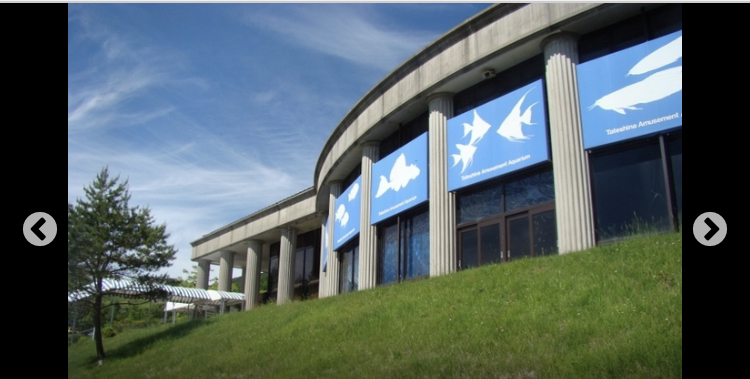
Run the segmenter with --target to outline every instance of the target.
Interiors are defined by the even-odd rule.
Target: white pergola
[[[225,307],[244,303],[245,299],[244,293],[241,293],[164,285],[157,285],[156,288],[165,290],[168,294],[165,300],[164,318],[166,323],[167,312],[172,312],[174,321],[176,312],[189,313],[199,310],[207,311],[219,307],[219,313],[223,313]],[[102,290],[106,295],[134,298],[142,297],[142,294],[149,291],[148,287],[129,280],[103,280],[102,285]],[[82,290],[68,294],[68,302],[74,302],[91,296],[89,291]]]

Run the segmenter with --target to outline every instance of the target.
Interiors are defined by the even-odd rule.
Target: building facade
[[[537,3],[495,5],[467,20],[410,58],[369,91],[333,129],[316,163],[313,187],[193,241],[192,259],[199,263],[198,287],[207,288],[209,264],[219,264],[220,290],[228,290],[233,266],[243,268],[246,310],[268,300],[281,304],[297,299],[324,297],[420,278],[443,275],[463,269],[529,257],[578,251],[638,232],[676,230],[681,226],[682,165],[682,4],[656,4]],[[261,272],[268,272],[268,293],[260,295]]]

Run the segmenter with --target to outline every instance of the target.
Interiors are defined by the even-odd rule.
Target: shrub
[[[106,338],[110,338],[115,336],[117,334],[114,328],[110,327],[106,327],[102,329],[102,336]]]

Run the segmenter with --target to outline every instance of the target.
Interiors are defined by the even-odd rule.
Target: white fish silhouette
[[[451,154],[454,159],[454,163],[453,168],[460,162],[464,163],[462,168],[461,173],[463,173],[467,166],[472,162],[474,153],[476,152],[476,146],[472,145],[467,145],[455,144],[459,151],[459,154]]]
[[[523,135],[522,124],[532,125],[531,120],[532,114],[531,109],[537,102],[534,103],[527,107],[523,114],[521,112],[521,105],[525,99],[526,95],[532,90],[528,90],[516,104],[497,130],[498,134],[512,142],[522,142],[521,140],[529,139],[530,136]]]
[[[633,66],[627,75],[639,75],[662,67],[675,62],[682,57],[682,35],[674,40],[657,49],[646,56]]]
[[[341,226],[345,228],[347,221],[348,223],[349,215],[347,211],[346,213],[346,209],[344,205],[344,204],[340,204],[335,214],[335,219],[336,221],[340,221]]]
[[[359,188],[359,184],[355,182],[352,188],[349,193],[348,197],[349,201],[352,201],[357,196]]]
[[[479,142],[489,129],[490,129],[491,125],[482,119],[478,114],[476,110],[474,110],[474,116],[472,124],[463,123],[464,129],[464,138],[471,132],[471,136],[470,138],[469,145],[474,145]]]
[[[342,218],[341,221],[341,225],[342,227],[346,227],[346,225],[349,219],[349,214],[347,211]]]
[[[638,104],[644,104],[659,100],[682,90],[682,66],[678,66],[660,71],[653,74],[641,81],[622,88],[602,97],[589,107],[590,110],[597,106],[605,110],[612,110],[622,114],[626,114],[625,109],[636,110],[640,110],[641,108],[634,107]]]
[[[415,165],[417,164],[406,165],[406,159],[404,154],[402,153],[396,160],[390,172],[389,177],[390,181],[381,175],[377,193],[375,197],[378,198],[390,189],[397,191],[405,187],[412,180],[419,176],[421,170]]]

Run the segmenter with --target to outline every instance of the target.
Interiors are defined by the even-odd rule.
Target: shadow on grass
[[[195,320],[175,325],[163,331],[141,338],[137,339],[119,347],[107,353],[106,359],[122,359],[132,357],[140,354],[146,351],[156,342],[165,338],[176,339],[184,337],[191,333],[194,329],[205,326],[210,325],[213,320]]]

